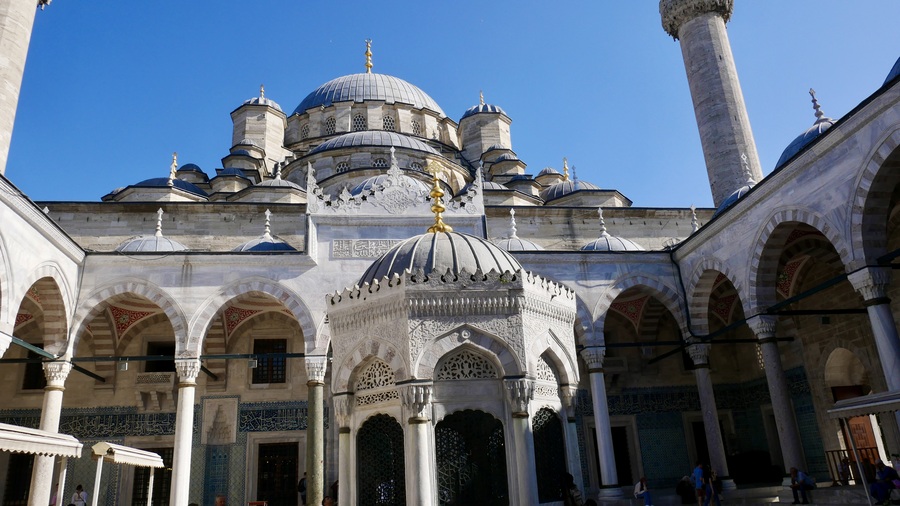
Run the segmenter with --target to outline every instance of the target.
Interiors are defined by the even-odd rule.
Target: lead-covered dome
[[[175,252],[187,250],[187,247],[176,241],[160,235],[148,235],[134,238],[124,242],[116,248],[116,252],[143,253]]]
[[[582,251],[644,251],[644,248],[630,240],[625,238],[610,235],[607,231],[601,208],[597,207],[601,233],[598,239],[593,240],[581,248]]]
[[[337,78],[323,84],[304,98],[294,111],[294,114],[302,114],[311,108],[322,106],[330,106],[334,103],[348,101],[358,102],[371,101],[384,101],[389,104],[396,103],[407,104],[417,109],[427,109],[437,113],[442,117],[446,116],[444,112],[432,98],[419,88],[401,79],[388,75],[372,73],[358,73]]]
[[[358,285],[371,284],[376,280],[403,274],[407,270],[414,272],[421,270],[427,274],[436,270],[441,273],[448,271],[457,275],[465,271],[473,274],[477,269],[485,273],[492,270],[498,272],[515,272],[522,269],[521,264],[507,252],[487,241],[476,236],[455,232],[438,232],[419,235],[406,240],[396,245],[372,264],[359,280]]]
[[[575,181],[567,179],[552,185],[541,191],[540,196],[542,200],[546,203],[577,191],[584,190],[600,190],[599,187],[591,183],[579,180]]]
[[[794,139],[785,149],[776,164],[776,168],[780,167],[796,155],[826,131],[832,127],[836,120],[825,116],[821,109],[815,96],[815,92],[811,88],[810,93],[815,112],[816,120],[814,124],[804,132]]]
[[[884,81],[883,85],[887,84],[893,80],[898,76],[900,76],[900,58],[898,58],[891,70]]]
[[[382,131],[358,131],[344,134],[326,141],[309,152],[308,156],[332,150],[353,147],[390,147],[405,148],[424,152],[436,155],[440,154],[435,149],[416,138],[392,132]]]

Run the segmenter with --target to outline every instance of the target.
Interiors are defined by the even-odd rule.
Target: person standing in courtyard
[[[86,506],[88,501],[88,494],[83,489],[82,485],[78,484],[76,487],[75,492],[72,496],[71,501],[75,506]]]
[[[692,473],[692,479],[695,490],[698,506],[703,506],[705,495],[705,487],[703,466],[701,462],[697,461],[696,465]]]

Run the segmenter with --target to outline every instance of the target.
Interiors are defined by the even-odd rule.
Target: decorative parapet
[[[673,38],[678,39],[681,26],[685,23],[701,15],[709,13],[718,13],[728,23],[733,11],[734,0],[660,0],[659,7],[663,29]]]

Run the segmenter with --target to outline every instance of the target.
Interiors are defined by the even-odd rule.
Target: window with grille
[[[328,135],[333,135],[335,132],[335,128],[336,122],[334,117],[330,117],[326,120],[325,125],[325,134]]]
[[[388,167],[388,163],[386,159],[382,158],[376,158],[373,163],[373,167],[378,168],[384,168]]]
[[[41,356],[34,352],[29,350],[27,357],[30,361],[25,364],[25,372],[22,385],[22,390],[36,390],[43,389],[46,385],[46,378],[42,367]],[[33,345],[42,348],[43,346],[39,344]]]
[[[416,162],[414,162],[410,164],[409,168],[413,170],[419,171],[423,171],[423,167],[420,163]]]
[[[297,504],[298,465],[299,445],[295,441],[286,443],[278,443],[260,444],[258,448],[257,495],[256,500],[265,501],[270,505],[282,505]]]
[[[145,363],[144,372],[175,372],[174,354],[175,354],[175,342],[149,342],[147,345],[147,356],[164,356],[170,358],[167,360],[149,360]]]
[[[252,380],[254,384],[286,383],[286,342],[286,339],[255,339],[253,347],[253,353],[257,362],[257,367],[253,369]]]
[[[353,131],[363,131],[367,129],[367,122],[365,117],[361,114],[357,114],[353,119]]]
[[[412,134],[415,135],[421,135],[421,128],[419,122],[415,120],[411,122],[411,126]]]
[[[350,170],[350,163],[345,161],[346,162],[341,162],[337,164],[336,168],[336,172],[339,173],[345,172],[349,170]]]
[[[383,119],[383,130],[392,132],[395,131],[395,122],[393,117],[391,116],[384,116]]]
[[[154,469],[146,467],[135,467],[132,491],[132,506],[147,506],[147,496],[149,484],[150,472],[154,472],[152,506],[164,506],[170,503],[170,494],[172,475],[173,456],[174,448],[149,448],[145,450],[161,455],[164,464],[163,468]]]
[[[300,136],[303,141],[309,137],[309,126],[308,124],[304,124],[301,128],[300,132]]]

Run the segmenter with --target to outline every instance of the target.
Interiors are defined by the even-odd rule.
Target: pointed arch
[[[346,355],[340,363],[335,365],[332,374],[332,391],[336,393],[350,391],[350,380],[359,367],[376,358],[390,366],[394,373],[396,384],[410,378],[409,369],[404,361],[401,352],[388,342],[377,338],[372,338],[359,343]]]
[[[542,356],[546,356],[550,358],[557,370],[559,376],[560,385],[577,385],[579,381],[578,367],[577,362],[577,356],[570,353],[551,329],[546,334],[533,341],[529,351],[526,355],[529,359],[528,370],[532,371],[536,371],[538,358]]]
[[[26,292],[35,284],[40,280],[44,278],[50,278],[55,284],[55,290],[57,290],[61,299],[62,305],[61,311],[67,321],[72,313],[73,307],[74,295],[66,277],[61,268],[56,262],[48,261],[39,265],[28,274],[17,286],[21,289],[20,298],[24,297]]]
[[[722,282],[721,277],[725,278],[736,290],[740,304],[745,314],[750,314],[749,309],[745,304],[748,298],[741,280],[734,272],[729,265],[714,257],[703,259],[693,270],[687,291],[688,305],[694,332],[705,335],[709,333],[709,303],[714,289]]]
[[[575,295],[576,307],[575,332],[575,340],[576,344],[584,344],[595,340],[594,331],[594,319],[586,302],[577,294]]]
[[[687,332],[688,328],[682,308],[683,302],[675,289],[655,277],[644,274],[629,274],[618,279],[602,294],[595,308],[594,315],[600,315],[594,323],[594,327],[597,340],[596,344],[601,345],[605,344],[604,327],[606,316],[612,304],[621,293],[630,288],[637,287],[659,300],[673,316],[683,334]]]
[[[773,242],[786,240],[792,229],[786,225],[792,223],[804,224],[813,228],[827,238],[837,253],[845,270],[852,262],[850,246],[839,233],[839,228],[815,211],[802,208],[783,208],[772,212],[759,231],[749,260],[747,302],[744,309],[745,314],[752,315],[775,302],[774,289],[770,295],[762,291],[767,288],[776,286],[777,266],[781,250],[775,252]]]
[[[448,353],[464,345],[470,346],[482,353],[495,358],[501,368],[500,373],[505,376],[526,374],[526,366],[520,362],[515,353],[502,339],[479,328],[468,325],[462,325],[429,342],[425,347],[419,357],[418,362],[413,364],[413,370],[416,378],[423,379],[432,378],[438,362]]]
[[[887,233],[885,224],[879,222],[887,219],[893,189],[900,183],[900,176],[898,154],[897,150],[900,145],[900,126],[895,126],[874,147],[867,157],[855,182],[856,191],[851,196],[851,200],[848,204],[850,216],[850,234],[854,263],[845,262],[850,268],[855,269],[867,263],[873,263],[878,257],[886,252],[887,244]]]
[[[112,302],[118,299],[133,295],[139,296],[149,300],[158,306],[165,314],[171,324],[175,336],[177,356],[199,356],[197,355],[185,355],[187,339],[187,321],[183,310],[174,297],[161,288],[145,280],[131,279],[96,289],[83,300],[76,310],[69,341],[68,352],[74,353],[79,339],[86,326]]]
[[[68,334],[68,313],[66,285],[59,285],[64,279],[57,265],[48,262],[40,266],[29,274],[25,279],[28,284],[23,284],[21,297],[23,301],[30,296],[36,301],[42,315],[42,340],[44,348],[53,353],[61,353],[65,351],[65,345]]]
[[[206,334],[212,325],[214,320],[220,313],[227,302],[236,297],[251,292],[258,292],[266,294],[281,302],[290,311],[301,327],[307,353],[322,349],[327,349],[327,343],[321,344],[316,341],[317,332],[310,310],[302,298],[291,290],[280,284],[269,279],[254,277],[237,281],[220,289],[216,294],[209,297],[201,304],[199,309],[191,319],[189,326],[189,339],[186,344],[186,349],[198,354],[202,348],[202,342]]]

